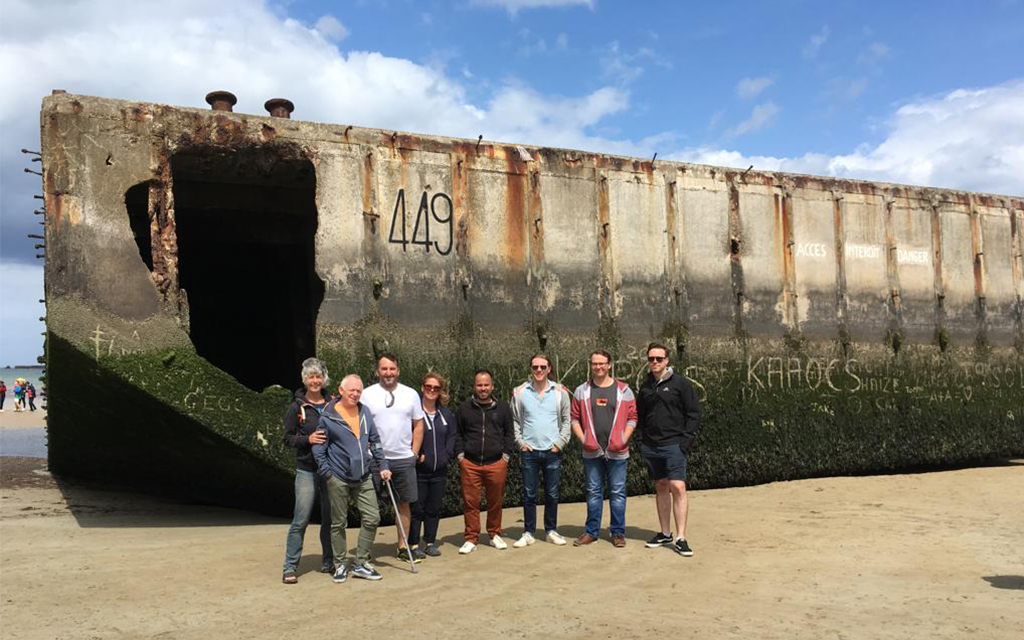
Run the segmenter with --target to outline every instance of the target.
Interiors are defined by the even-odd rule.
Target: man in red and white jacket
[[[591,380],[577,387],[572,397],[570,413],[572,431],[582,444],[586,482],[587,519],[584,533],[575,540],[574,546],[582,546],[595,542],[598,538],[602,514],[604,485],[606,481],[609,489],[611,518],[609,527],[613,546],[625,547],[626,480],[629,451],[628,444],[638,421],[635,396],[627,384],[610,376],[611,356],[607,351],[598,349],[590,355]]]

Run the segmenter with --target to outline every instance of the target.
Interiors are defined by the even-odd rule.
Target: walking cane
[[[412,556],[412,551],[408,543],[408,539],[402,521],[395,496],[393,492],[390,479],[384,481],[387,488],[393,507],[397,524],[409,559],[412,574],[416,574],[417,570],[414,559]]]

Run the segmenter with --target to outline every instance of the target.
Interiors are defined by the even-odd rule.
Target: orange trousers
[[[487,533],[492,537],[501,534],[502,504],[508,466],[504,458],[487,465],[477,465],[463,458],[460,462],[460,471],[462,494],[464,506],[465,540],[478,544],[480,529],[480,503],[481,493],[485,492],[487,503]]]

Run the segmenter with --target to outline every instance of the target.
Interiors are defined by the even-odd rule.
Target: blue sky
[[[3,0],[0,15],[0,364],[29,363],[41,352],[41,267],[26,233],[33,232],[38,179],[22,172],[26,159],[17,150],[38,147],[38,113],[40,97],[59,87],[70,92],[202,107],[206,91],[223,88],[239,95],[238,111],[261,114],[264,99],[282,94],[296,102],[296,118],[542,145],[690,161],[1024,195],[1024,2],[1017,0],[961,2],[613,2],[605,0],[489,0],[352,2],[265,2],[259,1],[95,2]]]

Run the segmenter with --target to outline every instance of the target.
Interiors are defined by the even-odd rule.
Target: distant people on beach
[[[36,391],[34,386],[32,383],[28,383],[26,387],[26,397],[29,407],[32,412],[36,411],[36,407],[34,401],[36,395]]]
[[[25,405],[25,400],[26,386],[24,380],[20,379],[16,379],[13,391],[15,399],[15,412],[20,412],[24,411]]]
[[[4,412],[4,405],[6,397],[7,388],[3,380],[0,380],[0,412]]]
[[[700,427],[700,402],[690,381],[670,366],[668,348],[654,341],[647,347],[648,374],[637,392],[611,375],[613,360],[610,352],[598,348],[590,354],[591,377],[572,393],[553,378],[550,358],[540,352],[530,359],[529,379],[515,388],[508,403],[494,397],[494,377],[486,368],[475,371],[472,396],[453,412],[448,407],[448,380],[432,370],[422,378],[421,394],[399,383],[398,357],[390,353],[380,354],[375,367],[379,382],[365,390],[357,374],[345,375],[336,399],[323,389],[329,384],[326,367],[314,357],[302,362],[303,390],[297,391],[285,417],[285,442],[296,449],[295,512],[287,537],[283,582],[295,584],[305,530],[319,495],[322,521],[331,527],[321,526],[322,571],[333,572],[334,583],[345,582],[349,575],[374,581],[381,578],[369,560],[380,516],[373,477],[376,473],[397,492],[396,519],[412,526],[399,528],[398,558],[415,563],[441,555],[436,538],[450,461],[458,460],[465,529],[460,554],[473,553],[479,544],[481,498],[486,494],[487,512],[486,533],[494,550],[509,548],[502,536],[502,509],[507,472],[513,456],[519,460],[524,486],[524,531],[513,547],[523,548],[536,542],[536,510],[543,477],[545,539],[555,546],[567,544],[556,528],[562,452],[573,436],[581,443],[587,506],[586,527],[573,543],[574,547],[598,543],[605,489],[610,496],[610,541],[614,548],[626,547],[625,528],[627,466],[632,435],[640,436],[639,451],[655,488],[659,530],[645,547],[667,547],[684,557],[694,555],[685,535],[689,512],[686,488],[688,458]],[[345,534],[350,504],[360,511],[361,530],[355,554],[348,554]],[[31,402],[34,390],[21,379],[14,393]]]

